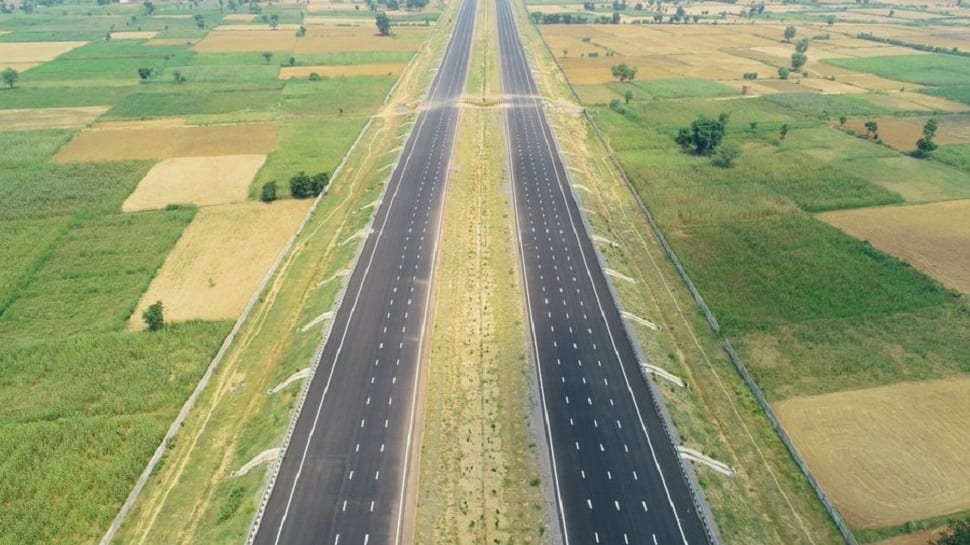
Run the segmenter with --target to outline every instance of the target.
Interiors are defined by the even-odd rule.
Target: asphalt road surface
[[[701,545],[709,540],[693,504],[675,449],[664,432],[634,352],[584,226],[516,30],[508,0],[497,0],[502,84],[511,102],[505,117],[513,184],[513,195],[519,247],[523,264],[532,339],[538,370],[545,423],[562,530],[566,544]]]
[[[264,513],[254,533],[258,545],[372,545],[401,543],[404,504],[407,493],[407,468],[417,446],[410,443],[414,426],[421,346],[439,224],[442,195],[458,119],[457,98],[464,89],[477,0],[464,0],[455,24],[455,28],[425,102],[390,179],[358,263],[351,276],[343,302],[333,317],[334,323]]]

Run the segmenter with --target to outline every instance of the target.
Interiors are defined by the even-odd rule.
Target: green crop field
[[[923,55],[901,55],[859,58],[827,59],[823,61],[832,65],[859,71],[868,72],[891,79],[931,86],[965,85],[970,83],[970,58],[961,56],[934,53]]]
[[[819,116],[815,100],[829,116],[875,114],[861,98],[777,94],[769,97],[738,101],[691,99],[632,102],[618,111],[598,106],[591,111],[642,198],[649,205],[696,284],[771,400],[970,371],[970,313],[961,299],[909,266],[810,216],[824,210],[970,197],[964,145],[943,146],[938,161],[920,161],[881,145],[843,133]],[[712,166],[709,160],[682,152],[672,140],[678,128],[688,126],[699,114],[714,118],[721,112],[730,113],[725,141],[742,149],[742,155],[727,169]],[[783,124],[791,127],[783,140],[779,130]]]
[[[0,483],[0,545],[94,543],[100,538],[231,326],[228,321],[170,323],[160,332],[131,331],[132,313],[165,260],[197,213],[193,206],[124,214],[120,206],[156,161],[130,161],[55,163],[52,158],[80,129],[0,130],[0,378]],[[100,5],[82,2],[0,14],[0,42],[47,41],[86,41],[90,42],[22,72],[14,87],[0,89],[0,110],[103,105],[109,109],[96,122],[185,117],[188,123],[270,122],[279,126],[279,139],[254,183],[253,197],[264,180],[276,179],[284,189],[288,178],[300,171],[333,171],[369,117],[377,111],[396,77],[384,76],[279,80],[280,66],[407,62],[411,51],[339,51],[295,55],[291,50],[241,53],[196,52],[190,43],[148,44],[146,40],[105,40],[107,32],[156,31],[158,38],[197,40],[205,36],[225,16],[208,0],[198,7],[156,2],[156,15],[182,15],[186,18],[149,17],[140,3]],[[262,15],[278,14],[280,23],[299,23],[299,6],[266,6]],[[285,424],[286,411],[281,409],[260,433],[276,437]],[[246,483],[249,491],[259,488],[263,474],[254,471]],[[403,18],[417,22],[438,17],[431,11]],[[331,299],[339,284],[335,282],[322,293]],[[151,76],[142,81],[138,69],[152,68]],[[202,15],[206,28],[200,29],[191,16]],[[359,212],[359,226],[367,221],[369,209]],[[299,360],[303,362],[314,347],[309,342]],[[350,245],[340,256],[343,264],[353,252]],[[237,511],[252,515],[248,500]],[[421,35],[409,36],[417,50]]]

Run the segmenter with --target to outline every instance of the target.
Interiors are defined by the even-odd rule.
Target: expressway
[[[498,0],[499,49],[502,84],[510,103],[505,118],[519,253],[522,265],[534,353],[560,523],[565,544],[656,545],[701,545],[710,542],[697,514],[675,450],[664,431],[649,390],[640,375],[639,364],[578,209],[517,32],[509,0]]]
[[[417,446],[412,444],[416,411],[422,344],[441,214],[441,202],[459,114],[457,99],[464,90],[477,0],[464,0],[456,19],[455,26],[427,98],[389,180],[373,222],[373,231],[367,236],[322,352],[263,514],[254,525],[249,538],[258,545],[396,545],[406,540],[403,528],[408,491],[407,470]]]

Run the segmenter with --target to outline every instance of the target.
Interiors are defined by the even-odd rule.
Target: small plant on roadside
[[[966,518],[962,520],[953,520],[949,521],[945,530],[937,537],[929,541],[929,545],[970,545],[970,518]]]
[[[142,318],[146,325],[148,331],[158,331],[164,327],[164,311],[162,301],[158,301],[150,306],[143,311]]]
[[[236,485],[231,488],[220,504],[218,511],[217,520],[218,524],[224,522],[233,516],[241,505],[245,495],[245,490],[241,485]]]

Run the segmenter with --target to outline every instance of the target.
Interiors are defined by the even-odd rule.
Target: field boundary
[[[673,424],[662,392],[658,389],[648,373],[643,370],[643,364],[649,361],[635,337],[627,320],[621,320],[624,335],[632,346],[637,359],[638,366],[641,370],[641,377],[646,384],[651,397],[651,401],[659,416],[667,439],[676,447],[681,444],[680,436]],[[706,533],[712,545],[719,545],[723,542],[705,494],[698,481],[692,465],[685,462],[678,454],[676,458],[682,474],[688,485],[694,505],[698,512]],[[622,303],[609,276],[604,274],[606,284],[614,305],[619,311],[623,311]],[[566,167],[565,172],[571,194],[577,204],[582,202],[576,192],[570,170]],[[584,212],[580,209],[579,215],[587,234],[592,237],[594,232]],[[547,50],[561,73],[565,73],[540,32],[538,32],[543,45]],[[608,267],[600,251],[594,243],[596,259],[601,269],[605,271]],[[556,152],[563,165],[569,165],[557,143]],[[567,77],[566,82],[578,103],[582,103]],[[584,115],[592,123],[587,111],[583,108]],[[555,130],[550,124],[550,128],[555,135]],[[614,165],[619,169],[619,165],[614,161]],[[600,132],[595,126],[598,137]]]
[[[263,487],[260,503],[247,532],[246,545],[250,545],[254,542],[258,528],[279,474],[288,447],[317,369],[324,349],[331,333],[334,320],[328,320],[319,344],[310,360],[310,372],[303,381],[300,396],[291,410],[291,416],[284,438],[279,444],[280,454],[276,459]],[[384,103],[385,107],[406,73],[413,68],[414,64],[435,34],[432,30],[401,72],[401,74],[385,95]],[[331,307],[338,310],[343,302],[352,274],[356,267],[365,245],[360,243],[348,268],[351,273],[347,275]],[[355,149],[361,139],[371,126],[375,117],[371,116],[334,172],[335,178]],[[363,232],[370,232],[379,207],[375,206]],[[399,153],[389,170],[393,174],[401,157]],[[408,130],[404,138],[405,143],[409,138],[416,122]],[[379,199],[383,200],[388,184],[384,184]],[[314,209],[323,195],[322,193],[314,204]]]
[[[608,153],[611,162],[631,192],[654,233],[709,326],[721,341],[723,350],[757,402],[777,435],[842,536],[846,545],[859,545],[837,509],[828,498],[790,439],[742,360],[726,337],[721,332],[720,325],[697,289],[645,203],[628,177],[587,108],[582,107],[583,115]],[[692,470],[686,472],[698,508],[704,515],[704,521],[710,535],[711,529],[716,527],[710,508]],[[673,440],[677,436],[665,407],[659,410],[665,427]],[[565,73],[541,32],[537,30],[541,40],[560,72]],[[567,77],[565,82],[579,105],[583,104],[577,92]],[[650,380],[646,379],[651,391],[662,397]],[[641,354],[639,345],[634,342],[634,348],[639,358]],[[625,333],[629,336],[628,325],[624,322]],[[608,279],[607,283],[612,293],[612,285]],[[596,256],[601,259],[598,251]]]

